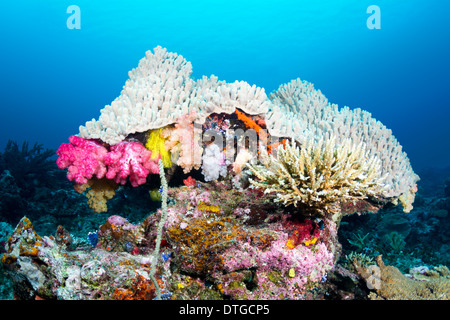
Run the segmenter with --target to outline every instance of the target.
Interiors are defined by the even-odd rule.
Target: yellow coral
[[[412,203],[414,202],[415,198],[415,194],[417,191],[417,184],[413,184],[415,185],[408,190],[408,191],[398,197],[398,199],[400,202],[403,208],[403,210],[405,213],[409,213],[413,208]]]
[[[77,192],[82,193],[88,189],[90,189],[86,192],[86,196],[88,199],[88,203],[95,213],[107,212],[107,207],[106,202],[110,199],[115,195],[115,190],[119,186],[113,180],[103,179],[90,179],[87,183],[82,185],[76,184],[75,189]]]
[[[304,243],[307,247],[308,246],[315,244],[317,242],[317,238],[315,236],[314,238],[309,240],[305,240]]]
[[[202,202],[201,201],[197,207],[197,209],[198,209],[202,211],[207,211],[216,213],[221,211],[219,206],[211,205],[207,205],[206,203]]]
[[[152,159],[157,159],[155,158],[161,157],[163,164],[164,168],[172,167],[171,154],[167,149],[165,145],[165,138],[161,134],[163,128],[152,130],[148,131],[148,138],[145,146],[148,150],[152,151]]]
[[[151,201],[159,201],[159,203],[162,199],[162,196],[160,192],[159,193],[159,189],[154,189],[149,191],[151,199],[153,200]]]
[[[291,278],[295,277],[295,270],[296,269],[292,268],[290,270],[289,268],[288,276]]]
[[[289,238],[287,241],[285,246],[287,247],[285,248],[294,249],[295,247],[295,240]]]

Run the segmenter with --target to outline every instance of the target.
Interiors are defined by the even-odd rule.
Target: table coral
[[[214,76],[192,80],[192,65],[181,56],[158,46],[153,51],[147,51],[144,58],[140,60],[138,67],[131,71],[120,96],[102,110],[100,119],[89,121],[80,128],[79,138],[97,139],[112,147],[125,141],[130,141],[150,130],[161,130],[166,148],[171,154],[172,162],[183,168],[184,174],[202,166],[203,139],[210,130],[228,137],[228,131],[239,129],[253,132],[261,144],[266,145],[269,153],[289,142],[293,145],[297,143],[307,150],[312,163],[307,176],[314,180],[314,171],[323,171],[323,166],[328,164],[315,161],[310,152],[308,145],[316,152],[322,145],[322,141],[334,137],[337,152],[349,151],[346,164],[338,163],[332,167],[345,174],[351,176],[349,183],[333,188],[314,189],[314,183],[301,192],[305,202],[320,202],[331,197],[345,200],[349,197],[377,196],[402,205],[406,213],[411,210],[417,188],[416,183],[419,179],[412,169],[408,157],[390,130],[373,118],[370,113],[359,109],[342,108],[328,102],[327,98],[309,82],[298,79],[282,85],[268,96],[263,89],[242,81],[228,82],[219,80]],[[140,185],[145,179],[139,173],[137,177],[130,177],[134,186]],[[122,183],[126,170],[112,174]],[[385,188],[381,189],[381,185],[364,185],[369,180],[383,182]],[[232,150],[227,150],[227,160],[233,163],[233,154]],[[267,145],[269,140],[279,138],[283,141]],[[168,154],[163,159],[168,166]],[[289,197],[295,203],[298,196],[294,197]],[[226,148],[232,149],[232,140]],[[360,151],[364,148],[364,156]],[[332,183],[333,179],[324,183]]]

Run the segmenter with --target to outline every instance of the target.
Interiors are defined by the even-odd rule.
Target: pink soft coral
[[[167,149],[171,151],[172,155],[177,155],[178,157],[176,164],[183,168],[184,173],[188,173],[193,169],[199,169],[201,164],[202,159],[201,157],[203,150],[201,146],[201,128],[197,128],[194,124],[196,117],[196,111],[191,111],[191,112],[178,118],[175,128],[170,128],[163,130],[162,134],[166,139],[165,145]]]
[[[69,138],[70,143],[64,143],[58,148],[57,152],[58,158],[56,162],[59,168],[62,169],[68,168],[67,178],[72,181],[74,181],[79,184],[83,184],[87,183],[87,180],[92,178],[95,176],[100,179],[104,176],[107,170],[103,161],[108,151],[102,144],[94,140],[87,140],[77,136],[72,135]]]
[[[109,179],[114,179],[115,183],[125,184],[129,175],[130,181],[133,187],[136,187],[146,182],[146,178],[149,173],[159,174],[159,167],[157,163],[158,159],[151,159],[152,153],[141,144],[137,142],[121,142],[111,147],[111,151],[104,157],[104,163],[108,166],[108,170],[105,176]]]

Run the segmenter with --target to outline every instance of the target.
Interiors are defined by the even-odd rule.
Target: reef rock
[[[298,214],[285,212],[260,194],[253,192],[244,193],[238,192],[221,182],[196,187],[186,186],[169,189],[173,204],[168,207],[160,253],[156,261],[153,257],[157,229],[162,213],[161,208],[138,225],[130,224],[124,217],[112,216],[97,230],[98,240],[94,247],[70,249],[59,240],[61,228],[57,230],[55,237],[39,236],[33,229],[31,222],[24,216],[8,240],[1,261],[15,284],[15,298],[22,299],[151,299],[156,297],[155,289],[149,275],[153,263],[157,263],[156,277],[163,297],[178,299],[312,299],[311,290],[325,281],[328,272],[332,271],[340,251],[340,246],[337,240],[337,227],[330,221],[314,221]]]
[[[410,270],[410,274],[406,275],[401,273],[397,268],[393,266],[385,265],[380,254],[376,259],[376,265],[372,265],[363,267],[354,262],[355,266],[358,273],[366,282],[368,288],[372,290],[368,297],[374,300],[448,300],[450,297],[450,272],[448,268],[444,266],[439,266],[431,270],[424,268],[420,270]]]

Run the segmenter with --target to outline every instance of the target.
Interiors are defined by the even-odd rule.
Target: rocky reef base
[[[164,299],[181,300],[231,299],[236,300],[271,300],[370,299],[448,299],[450,292],[450,273],[445,266],[434,270],[415,270],[414,274],[406,276],[394,267],[384,265],[381,257],[377,258],[376,264],[368,265],[355,258],[352,265],[345,268],[337,262],[341,254],[341,246],[337,240],[338,220],[313,218],[294,210],[276,205],[255,191],[237,191],[224,183],[206,184],[198,183],[194,186],[184,186],[170,189],[165,222],[161,227],[163,210],[159,209],[137,225],[118,215],[111,216],[90,237],[90,246],[77,246],[69,233],[61,225],[52,236],[41,236],[34,231],[31,221],[25,217],[20,221],[5,245],[5,252],[1,257],[1,264],[13,284],[14,298],[23,300],[36,299],[89,300],[95,299],[116,300]],[[157,257],[155,251],[158,229],[163,232]],[[160,290],[156,290],[152,276],[152,267],[157,268],[153,276]]]

